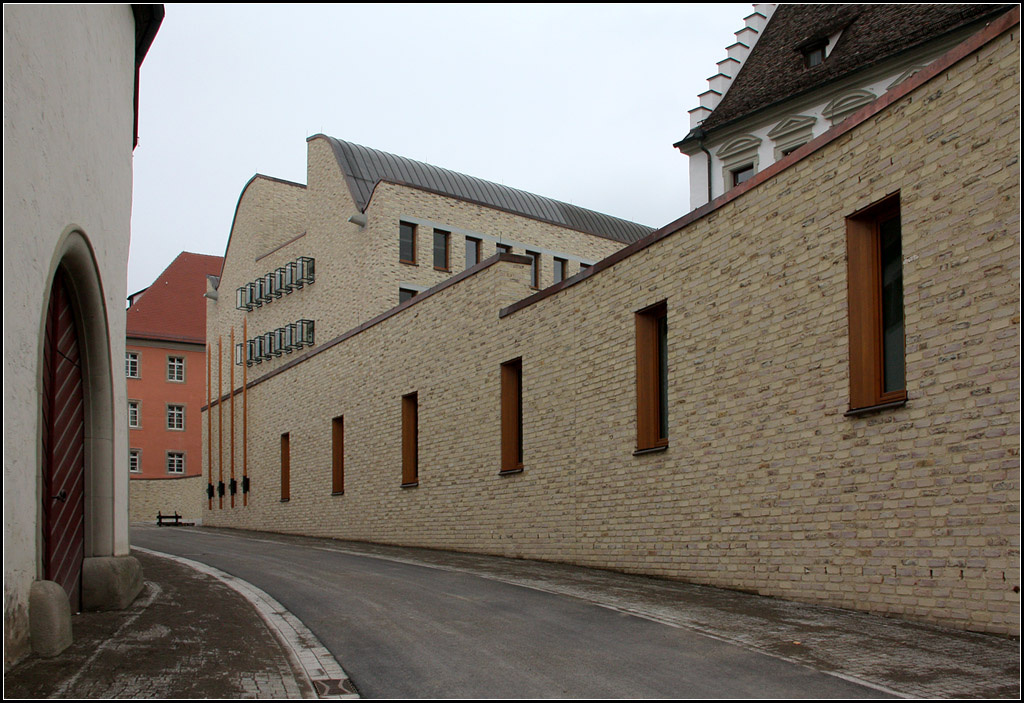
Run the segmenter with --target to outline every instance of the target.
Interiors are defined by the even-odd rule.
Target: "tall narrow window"
[[[847,224],[850,357],[851,411],[906,401],[904,319],[901,230],[899,195],[897,194],[848,218]]]
[[[139,378],[139,353],[130,351],[126,353],[126,378]]]
[[[411,264],[416,264],[416,225],[404,222],[400,222],[400,262]]]
[[[140,428],[140,405],[139,401],[128,401],[128,424],[129,428]]]
[[[444,230],[434,229],[433,256],[434,260],[433,265],[435,269],[446,271],[450,269],[449,255],[450,239],[450,233]]]
[[[531,266],[530,283],[531,287],[536,289],[540,287],[540,254],[536,252],[527,251],[526,255],[531,258]]]
[[[481,250],[481,240],[467,236],[466,241],[466,268],[470,268],[480,262]]]
[[[498,243],[496,246],[496,250],[498,254],[507,253],[513,253],[513,249],[510,245]]]
[[[522,428],[523,420],[522,397],[522,358],[506,362],[501,365],[501,472],[519,471],[523,469],[523,439]]]
[[[558,283],[566,278],[567,264],[567,260],[555,257],[554,259],[553,272],[553,282]]]
[[[343,415],[332,419],[332,494],[339,495],[344,493],[344,420]]]
[[[290,433],[281,434],[280,447],[281,454],[280,463],[281,493],[281,502],[290,501]]]
[[[416,392],[402,397],[402,486],[413,486],[418,484],[418,397]]]
[[[133,448],[129,450],[129,473],[141,473],[141,450]]]
[[[667,307],[664,301],[636,313],[637,383],[637,451],[665,448],[668,444],[668,392],[667,335]]]

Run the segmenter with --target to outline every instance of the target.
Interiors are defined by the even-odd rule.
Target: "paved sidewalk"
[[[246,584],[227,585],[210,570],[201,571],[173,560],[137,550],[132,553],[142,562],[145,584],[142,592],[129,609],[117,612],[92,612],[72,616],[74,643],[57,657],[46,659],[33,655],[4,675],[4,698],[318,698],[315,688],[305,668],[309,663],[306,655],[320,643],[305,639],[295,648],[277,630],[279,625],[261,616],[260,592],[239,593],[235,588],[246,588]],[[329,698],[356,697],[332,695],[349,691],[323,691]]]

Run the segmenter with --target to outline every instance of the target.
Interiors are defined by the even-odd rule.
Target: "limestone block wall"
[[[756,178],[748,189],[705,213],[693,214],[571,284],[530,298],[528,267],[518,259],[497,261],[261,381],[249,389],[249,471],[253,482],[247,505],[206,511],[204,523],[546,559],[666,577],[1000,633],[1019,634],[1019,35],[1015,26],[884,108],[805,156]],[[895,193],[899,196],[903,254],[907,403],[902,406],[851,417],[845,218]],[[665,451],[636,455],[636,312],[663,300],[667,311],[669,442]],[[500,476],[500,364],[522,358],[524,471]],[[419,404],[419,484],[401,487],[401,397],[416,391]],[[345,494],[331,495],[332,418],[344,416]],[[290,498],[281,500],[281,435],[289,434]]]
[[[178,478],[154,479],[134,479],[130,481],[129,489],[130,505],[129,516],[132,523],[156,524],[158,512],[167,515],[179,514],[187,522],[201,522],[206,504],[207,477],[198,475]]]

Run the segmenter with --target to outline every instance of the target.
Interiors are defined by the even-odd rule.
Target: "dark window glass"
[[[433,264],[435,269],[449,270],[449,243],[450,233],[446,231],[434,229],[434,235]]]
[[[415,263],[416,257],[415,242],[416,226],[412,224],[400,222],[400,260],[409,263]]]
[[[557,283],[565,279],[566,275],[567,262],[563,259],[555,258],[553,271],[554,273],[554,282]]]
[[[470,268],[480,262],[480,240],[466,237],[466,268]]]
[[[417,295],[417,291],[409,289],[404,288],[400,288],[399,296],[399,300],[400,304],[405,302],[409,300]]]
[[[732,178],[733,182],[732,185],[735,186],[742,184],[751,178],[754,174],[754,168],[753,164],[751,164],[732,171]]]
[[[883,390],[887,392],[905,389],[905,370],[902,262],[900,220],[898,216],[882,222],[879,228],[880,238],[881,286],[883,350]]]

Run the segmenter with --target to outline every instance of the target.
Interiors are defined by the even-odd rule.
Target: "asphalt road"
[[[593,697],[738,698],[881,697],[876,690],[688,630],[629,615],[573,597],[536,590],[469,573],[344,551],[311,540],[307,545],[290,538],[177,529],[133,528],[132,544],[205,563],[244,579],[271,595],[312,630],[345,669],[363,696],[397,698]]]

